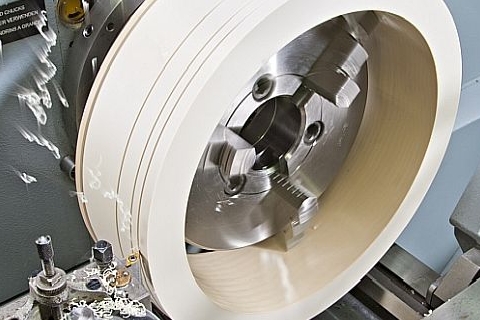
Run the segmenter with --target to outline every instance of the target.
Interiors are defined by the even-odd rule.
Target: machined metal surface
[[[403,282],[425,298],[430,286],[440,275],[421,262],[409,253],[399,246],[395,244],[389,250],[378,263],[382,265],[400,278]]]
[[[100,269],[104,269],[111,265],[112,262],[114,257],[112,245],[108,241],[104,240],[99,240],[93,245],[92,250],[93,256],[95,261],[100,268]]]
[[[480,248],[480,219],[479,215],[480,197],[480,167],[479,167],[466,189],[456,207],[450,219],[451,224],[455,227],[455,235],[460,246],[464,252],[465,252],[474,247]]]
[[[480,314],[477,301],[480,293],[480,285],[476,280],[478,276],[478,249],[472,249],[457,260],[448,273],[444,276],[435,281],[438,276],[435,272],[400,247],[394,245],[371,271],[360,282],[350,293],[358,302],[353,304],[347,300],[338,306],[334,306],[314,319],[343,319],[342,315],[349,314],[348,318],[354,319],[368,309],[368,317],[372,314],[382,319],[434,319],[477,319]],[[426,292],[429,283],[433,285],[429,288],[434,292]]]
[[[366,98],[367,84],[367,74],[365,64],[369,56],[361,42],[366,39],[377,23],[375,14],[368,12],[346,18],[337,18],[306,32],[284,47],[261,68],[227,110],[213,134],[200,162],[191,188],[186,218],[186,240],[193,245],[208,249],[234,249],[254,244],[282,231],[286,236],[286,248],[294,245],[305,229],[309,221],[318,210],[317,201],[340,168],[352,145],[361,122]]]
[[[425,313],[420,312],[414,309],[406,302],[396,294],[397,292],[391,291],[391,288],[387,288],[382,285],[389,282],[378,283],[376,278],[375,278],[370,274],[365,277],[353,291],[356,296],[360,294],[354,290],[361,290],[363,294],[368,296],[374,302],[370,305],[371,309],[376,304],[385,310],[384,312],[389,316],[382,316],[383,319],[421,319]],[[426,312],[428,309],[424,307],[422,311]]]
[[[434,271],[399,246],[393,245],[377,264],[360,282],[352,291],[323,313],[314,319],[420,319],[432,313],[431,306],[426,302],[427,290],[430,284],[435,281],[438,276]]]
[[[373,311],[366,306],[360,301],[353,296],[352,294],[348,293],[340,299],[332,306],[322,313],[311,319],[312,320],[346,320],[344,319],[353,320],[385,320],[380,317]]]
[[[48,236],[42,236],[38,238],[35,242],[37,248],[38,254],[42,264],[42,268],[46,276],[52,277],[55,274],[53,258],[54,254],[53,247],[51,241],[51,237],[47,235]]]
[[[435,310],[428,315],[428,320],[462,319],[463,320],[475,320],[480,318],[480,305],[478,301],[480,294],[480,282],[477,281]]]
[[[472,248],[458,258],[446,274],[433,283],[428,292],[428,301],[433,307],[437,307],[455,296],[470,285],[477,280],[480,275],[480,249]]]

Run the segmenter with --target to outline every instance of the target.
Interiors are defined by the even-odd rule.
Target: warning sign
[[[4,44],[28,37],[39,33],[34,23],[40,16],[42,10],[45,10],[45,4],[43,0],[19,0],[0,6],[0,41]]]

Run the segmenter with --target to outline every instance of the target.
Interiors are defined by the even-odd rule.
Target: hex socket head
[[[113,249],[111,243],[105,240],[100,240],[96,242],[92,248],[93,254],[93,256],[96,262],[100,267],[104,267],[109,265],[113,260]]]
[[[39,257],[41,260],[46,261],[53,259],[54,253],[50,235],[45,235],[47,236],[41,236],[37,238],[35,242],[37,249]]]

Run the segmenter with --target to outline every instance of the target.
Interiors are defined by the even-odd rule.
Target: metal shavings
[[[116,263],[114,261],[111,266],[104,270],[102,274],[100,279],[104,288],[106,289],[107,293],[108,294],[112,296],[116,297],[117,294],[116,287],[114,286],[117,273],[116,267]]]
[[[94,312],[96,318],[103,319],[112,319],[115,312],[118,312],[122,318],[139,317],[146,317],[146,309],[144,305],[138,301],[123,297],[117,297],[111,298],[107,298],[98,301],[94,301],[89,304],[84,300],[74,301],[70,302],[69,306],[69,310],[73,311],[76,308],[88,308]],[[68,313],[66,313],[64,319],[68,319]]]
[[[103,192],[103,196],[108,199],[116,201],[118,211],[121,213],[120,219],[121,223],[120,231],[122,232],[126,232],[130,230],[130,227],[132,219],[132,215],[130,211],[124,203],[124,202],[117,193],[114,190]]]
[[[87,172],[89,173],[90,177],[89,187],[94,190],[99,190],[101,186],[101,181],[99,177],[101,176],[101,172],[97,169],[95,169],[95,171],[90,168],[87,168]]]
[[[128,318],[132,316],[137,317],[144,317],[146,314],[146,310],[144,305],[138,301],[127,298],[116,297],[114,298],[107,298],[100,301],[96,301],[92,302],[89,306],[94,312],[96,316],[105,319],[111,319],[114,311],[118,311],[122,318]]]
[[[15,174],[27,185],[32,183],[37,182],[37,179],[33,176],[26,174],[28,173],[17,171],[19,170],[14,170]]]
[[[110,297],[102,300],[95,301],[88,303],[84,300],[74,300],[69,303],[69,310],[72,311],[76,308],[88,308],[94,312],[96,318],[103,319],[112,319],[115,312],[118,312],[122,318],[137,317],[146,317],[146,309],[144,305],[137,300],[133,300],[123,296],[123,291],[118,291],[114,284],[117,276],[116,264],[114,261],[111,266],[101,272],[99,268],[88,268],[84,270],[86,275],[85,279],[89,278],[93,276],[98,276],[105,290]],[[68,312],[62,320],[69,320]]]
[[[41,104],[41,97],[32,89],[22,89],[17,95],[19,102],[20,106],[24,106],[28,107],[36,118],[38,124],[45,125],[47,121],[47,115]]]
[[[54,81],[52,81],[53,84],[60,101],[65,108],[69,108],[69,104],[67,100],[64,92],[58,83]]]
[[[4,319],[7,320],[11,320],[16,319],[21,320],[25,320],[27,319],[29,314],[33,307],[33,300],[29,295],[24,305],[20,307],[10,316]]]
[[[53,153],[53,154],[56,159],[60,159],[60,153],[58,147],[56,146],[50,141],[43,136],[40,132],[36,133],[36,134],[26,128],[22,126],[18,125],[17,129],[21,134],[27,141],[36,143],[38,145],[46,148]]]
[[[88,203],[88,201],[84,193],[82,192],[77,192],[72,190],[68,192],[71,197],[78,197],[78,198],[81,202],[82,203]]]
[[[97,268],[86,268],[84,271],[86,275],[86,277],[90,277],[95,275],[99,275],[100,274],[100,270]]]

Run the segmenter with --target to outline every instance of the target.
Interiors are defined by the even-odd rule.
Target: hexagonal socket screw
[[[96,263],[99,267],[100,269],[104,269],[106,268],[112,263],[114,255],[113,254],[113,249],[111,243],[105,240],[100,240],[95,243],[93,247],[92,246],[93,257]]]
[[[252,95],[254,99],[254,100],[259,101],[263,100],[268,97],[273,90],[275,85],[274,79],[273,79],[272,75],[268,74],[265,74],[258,78],[255,82],[252,88]]]

